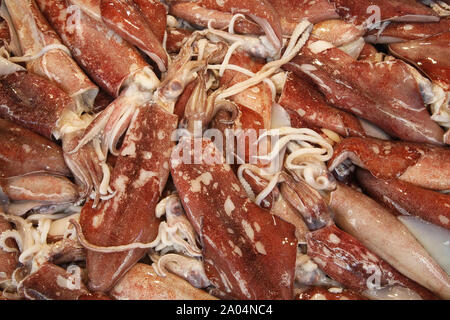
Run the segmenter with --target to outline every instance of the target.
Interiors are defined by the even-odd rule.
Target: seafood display
[[[450,300],[450,2],[409,0],[371,1],[321,0],[0,0],[0,167],[0,300],[220,300]]]

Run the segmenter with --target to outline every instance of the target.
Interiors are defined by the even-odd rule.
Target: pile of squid
[[[277,299],[294,300],[413,299],[450,299],[450,0],[372,0],[1,0],[0,24],[0,299]]]

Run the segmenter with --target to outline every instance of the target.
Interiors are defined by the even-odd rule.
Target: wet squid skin
[[[228,164],[223,164],[222,155],[210,140],[183,138],[175,148],[171,160],[171,173],[187,216],[201,239],[206,275],[221,296],[240,299],[291,299],[293,292],[294,271],[297,241],[294,234],[295,227],[275,217],[249,200],[235,175]],[[183,155],[189,159],[194,159],[193,150],[195,144],[199,145],[201,152],[207,157],[197,164],[186,164],[181,161]]]
[[[400,43],[390,44],[389,49],[392,54],[415,65],[420,70],[426,74],[431,80],[441,86],[444,90],[449,91],[450,89],[450,57],[449,59],[450,50],[448,44],[450,40],[450,33],[448,25],[446,32],[439,33],[423,39],[418,39]]]
[[[371,6],[377,6],[378,8],[382,8],[380,14],[381,21],[393,21],[416,22],[434,22],[439,21],[439,16],[430,8],[419,2],[415,1],[396,0],[387,2],[380,0],[365,0],[361,1],[355,0],[331,0],[331,3],[335,4],[337,10],[341,17],[346,20],[354,23],[357,25],[361,25],[374,14],[374,11],[367,9]]]
[[[359,295],[351,290],[347,289],[335,288],[329,288],[329,289],[321,287],[313,287],[298,294],[296,297],[297,300],[367,300],[363,296]]]
[[[84,235],[89,242],[101,246],[110,246],[125,245],[135,242],[149,243],[156,238],[160,220],[154,215],[155,208],[169,175],[169,162],[172,145],[171,135],[178,122],[178,118],[156,105],[146,105],[141,107],[136,111],[115,164],[111,179],[111,185],[116,193],[112,199],[101,202],[99,208],[92,208],[92,201],[84,205],[81,215],[80,220]],[[143,249],[134,249],[125,251],[109,253],[87,252],[87,266],[89,282],[89,288],[94,291],[107,291],[148,251]]]
[[[369,284],[375,286],[398,285],[408,288],[420,296],[424,299],[436,299],[436,297],[429,291],[401,274],[367,248],[355,238],[334,226],[332,225],[307,234],[308,250],[308,255],[330,276],[341,283],[345,283],[345,287],[361,294],[370,289]],[[377,280],[374,276],[378,276]]]
[[[375,178],[370,172],[363,170],[358,170],[356,174],[359,184],[367,194],[388,208],[394,215],[410,215],[417,216],[425,220],[450,230],[450,197],[449,195],[422,188],[410,183],[404,182],[398,179],[393,179],[385,180]],[[412,202],[411,199],[417,199]]]
[[[3,119],[7,119],[51,140],[53,135],[57,128],[57,123],[61,116],[64,110],[75,110],[76,106],[74,101],[61,89],[56,85],[50,82],[44,78],[33,73],[24,71],[19,71],[0,78],[0,115]]]
[[[332,220],[324,202],[316,193],[310,200],[308,186],[298,183],[291,211],[299,219],[306,219],[312,231],[307,234],[306,226],[296,227],[284,221],[279,207],[290,206],[287,191],[281,196],[275,191],[268,197],[271,213],[251,202],[230,167],[224,164],[199,163],[192,165],[179,163],[176,152],[169,157],[173,144],[168,135],[177,127],[177,118],[158,105],[137,105],[129,117],[131,124],[112,171],[111,186],[116,193],[111,199],[101,201],[95,209],[91,200],[86,203],[81,216],[82,231],[91,244],[106,247],[151,241],[155,238],[159,221],[154,215],[154,208],[166,183],[170,167],[175,185],[187,214],[201,241],[206,272],[215,288],[211,293],[218,297],[248,299],[292,299],[297,240],[308,238],[310,255],[316,258],[324,252],[323,243],[334,252],[356,253],[357,258],[351,261],[354,273],[339,274],[337,261],[345,259],[338,255],[323,269],[360,294],[368,275],[359,269],[360,264],[371,263],[383,271],[383,283],[392,282],[415,288],[423,298],[434,298],[431,294],[400,274],[380,258],[368,259],[372,251],[409,276],[441,297],[448,297],[448,281],[430,261],[431,275],[423,277],[403,263],[407,256],[397,247],[377,246],[380,237],[389,238],[380,227],[369,241],[345,224],[345,202],[362,207],[358,222],[369,221],[370,210],[362,204],[369,201],[339,185],[332,193],[330,204],[337,213],[336,223],[355,238],[331,225]],[[164,6],[160,2],[137,0],[77,0],[78,9],[69,6],[74,2],[67,0],[37,0],[40,8],[80,64],[101,88],[114,97],[120,96],[132,77],[149,65],[132,45],[139,47],[163,70],[167,66],[166,55],[161,49],[166,23]],[[327,128],[345,136],[356,136],[361,140],[344,140],[330,166],[331,170],[347,158],[369,170],[378,178],[396,179],[424,187],[443,190],[448,186],[433,171],[437,168],[446,171],[445,162],[448,154],[432,146],[406,144],[396,145],[363,138],[368,134],[357,119],[358,111],[345,109],[346,105],[337,105],[343,110],[331,108],[335,97],[325,94],[318,80],[302,69],[297,82],[288,77],[283,94],[289,109],[298,114],[299,108],[292,100],[300,99],[298,93],[292,92],[295,87],[307,88],[314,103],[301,120],[314,129]],[[21,292],[29,298],[99,299],[108,297],[99,293],[93,294],[88,291],[107,291],[115,299],[211,299],[215,297],[193,287],[183,280],[170,274],[164,278],[157,276],[153,267],[137,262],[147,250],[135,249],[108,253],[88,252],[87,265],[88,283],[72,289],[70,283],[61,284],[61,278],[68,280],[71,276],[63,269],[50,263],[45,264],[22,283]],[[341,17],[349,18],[345,9],[348,5],[358,24],[366,17],[359,2],[351,1],[316,1],[312,4],[303,1],[265,0],[225,1],[201,0],[196,2],[170,1],[170,12],[180,17],[185,10],[187,21],[205,25],[206,15],[215,17],[213,28],[227,27],[235,12],[245,13],[246,18],[238,17],[234,26],[236,32],[257,35],[265,34],[276,49],[281,48],[281,35],[291,35],[294,27],[305,15],[314,22]],[[271,101],[269,89],[263,82],[257,86],[264,94],[251,95],[250,90],[234,97],[238,111],[234,127],[270,128]],[[396,0],[383,5],[383,20],[407,20],[437,21],[437,16],[429,8],[418,3],[399,6],[406,1]],[[410,82],[406,94],[396,90],[397,95],[419,113],[427,127],[413,136],[411,140],[441,144],[443,132],[427,120],[418,92]],[[352,84],[351,73],[346,69],[349,65],[363,74],[366,69],[333,49],[317,55],[324,61],[342,59],[335,65],[343,75],[335,78],[325,71],[320,76]],[[375,85],[375,93],[363,85],[357,89],[369,94],[370,98],[356,94],[350,102],[368,106],[375,101],[381,109],[391,102],[387,96],[377,97],[380,87],[377,79],[382,73],[368,74],[367,86]],[[304,298],[363,298],[355,292],[312,288],[300,296]],[[317,39],[328,40],[338,47],[342,39],[353,40],[361,36],[362,30],[348,38],[332,34],[339,23],[325,21],[321,26],[327,34],[316,33]],[[202,150],[221,157],[209,139],[182,139],[174,151],[189,150],[198,142]],[[391,134],[406,139],[411,132],[407,127],[396,128],[396,123],[382,120],[375,112],[368,117]],[[229,62],[256,72],[265,64],[237,51]],[[249,77],[227,69],[220,85],[231,84]],[[386,161],[390,158],[377,155],[380,148],[393,153],[391,170],[384,171],[377,161]],[[34,129],[50,138],[59,116],[47,120],[45,127]],[[428,256],[406,235],[397,237],[399,242],[407,245],[413,252]],[[302,212],[297,206],[303,200],[319,204],[317,212]],[[383,64],[400,72],[399,79],[408,74],[399,62]],[[406,110],[396,110],[398,116],[414,123]],[[32,104],[14,101],[20,110],[29,110]],[[319,89],[301,83],[306,74]],[[83,36],[75,32],[68,20],[78,23]],[[65,145],[66,151],[74,150],[77,141],[75,137],[70,145]],[[173,51],[178,50],[180,38],[174,37]],[[174,112],[182,120],[184,106]],[[15,121],[28,122],[26,112]],[[400,254],[399,262],[392,257],[391,252]],[[376,211],[389,222],[378,206]],[[347,190],[345,201],[338,197]],[[125,132],[129,124],[119,123]],[[129,28],[131,23],[136,23],[136,30]],[[333,94],[341,96],[340,87]],[[261,191],[262,185],[257,185],[254,189]],[[339,236],[339,244],[331,235]],[[189,101],[189,89],[184,91]],[[115,111],[112,117],[120,117]]]
[[[278,13],[271,4],[270,1],[264,0],[246,0],[242,1],[232,0],[226,0],[218,4],[215,0],[199,0],[192,3],[195,5],[212,10],[215,13],[227,12],[235,14],[240,13],[250,16],[263,30],[269,40],[277,51],[281,50],[282,42],[282,30]],[[189,10],[187,15],[182,17],[188,21],[195,19],[195,10]],[[254,30],[244,29],[245,33],[254,33]]]
[[[80,110],[90,110],[98,91],[97,87],[85,74],[75,61],[71,58],[70,53],[65,51],[61,41],[57,33],[53,30],[40,11],[34,0],[24,0],[14,1],[6,0],[5,3],[11,22],[10,28],[13,28],[18,37],[22,53],[26,57],[36,57],[26,62],[26,69],[45,78],[61,87],[68,95],[78,101]],[[44,51],[43,55],[39,55],[40,51]]]
[[[318,128],[325,128],[333,131],[343,136],[358,136],[365,137],[366,133],[358,119],[351,114],[335,108],[328,104],[323,96],[311,83],[300,77],[290,72],[288,76],[278,103],[287,109],[296,113],[306,125]]]
[[[389,24],[380,34],[378,30],[373,30],[366,35],[366,41],[373,43],[397,43],[426,38],[448,31],[450,27],[450,17],[442,17],[439,22],[429,23],[410,22],[404,23],[398,22]]]
[[[357,61],[344,52],[337,48],[330,48],[317,53],[313,53],[315,39],[310,39],[299,55],[282,67],[289,70],[301,77],[306,77],[311,80],[324,95],[328,103],[341,109],[363,118],[373,123],[390,135],[408,141],[430,143],[438,145],[443,145],[443,129],[432,120],[425,106],[416,82],[413,78],[406,64],[402,60],[387,61],[376,63],[368,61]]]
[[[70,172],[65,163],[61,148],[55,143],[21,126],[6,120],[0,119],[0,133],[3,143],[1,154],[0,167],[0,178],[8,178],[23,175],[29,173],[47,172],[57,174],[63,176],[70,176]],[[41,159],[46,159],[44,164]]]
[[[77,279],[74,277],[64,269],[55,265],[50,263],[46,263],[39,268],[36,272],[30,275],[23,280],[18,290],[21,295],[31,300],[48,300],[52,299],[71,300],[77,300],[80,296],[90,294],[86,286],[81,280],[81,278]]]
[[[186,281],[177,276],[170,273],[163,277],[158,276],[152,266],[141,263],[136,263],[125,275],[109,293],[112,298],[122,300],[209,300],[214,300],[218,299],[200,289],[194,287]]]
[[[22,280],[18,290],[20,295],[30,300],[111,300],[108,296],[104,294],[91,293],[83,283],[81,274],[73,274],[68,272],[63,268],[49,262],[46,262],[35,272]]]
[[[83,8],[77,7],[71,7],[70,1],[64,0],[36,0],[43,14],[68,48],[77,62],[94,81],[99,86],[112,96],[117,98],[124,82],[133,74],[147,65],[145,59],[139,54],[135,48],[119,37],[115,37],[103,23],[102,21],[97,21],[86,13]],[[74,19],[78,19],[77,28],[77,32],[74,32],[73,27],[69,22],[73,21]],[[104,52],[110,53],[105,56]]]
[[[297,24],[303,19],[307,19],[312,23],[317,23],[328,20],[335,19],[339,17],[333,4],[326,0],[319,0],[314,2],[299,0],[268,0],[279,14],[281,26],[283,35],[291,35],[293,32]]]
[[[355,137],[351,137],[344,140],[336,146],[332,159],[328,162],[328,166],[331,171],[335,170],[338,166],[348,159],[358,166],[371,172],[376,178],[388,180],[397,178],[404,182],[410,183],[423,188],[442,191],[450,189],[450,164],[448,160],[450,156],[450,149],[446,147],[439,147],[426,144],[412,143],[400,141],[387,141],[371,138],[364,139]]]
[[[55,206],[68,207],[80,199],[79,188],[68,178],[72,175],[65,163],[61,147],[55,143],[27,129],[6,120],[0,119],[0,136],[4,143],[0,154],[1,158],[0,163],[0,185],[2,197],[7,197],[2,200],[2,208],[9,214],[22,215],[31,209],[47,208],[54,211],[51,207]]]
[[[330,194],[329,204],[335,215],[334,219],[338,227],[356,238],[366,247],[388,263],[398,271],[431,291],[438,296],[444,299],[450,299],[450,278],[437,264],[400,221],[382,206],[367,196],[343,184],[338,184],[337,189]]]
[[[448,188],[449,165],[447,160],[449,156],[448,148],[424,144],[393,141],[386,141],[370,138],[351,137],[342,140],[335,148],[332,159],[328,163],[330,170],[334,170],[347,161],[354,165],[367,170],[357,169],[356,176],[363,190],[397,213],[419,215],[426,220],[434,221],[443,226],[448,222],[446,216],[448,196],[431,190],[444,190]],[[340,183],[337,189],[330,194],[329,205],[335,215],[334,220],[341,229],[355,237],[366,247],[388,263],[401,273],[444,299],[448,298],[450,281],[447,274],[443,271],[396,217],[381,205],[362,193]],[[417,201],[411,199],[422,199]]]
[[[168,62],[167,55],[162,45],[162,39],[157,37],[153,31],[151,26],[152,16],[147,17],[142,9],[148,7],[153,3],[156,10],[165,10],[161,3],[151,1],[145,2],[141,1],[141,3],[130,0],[110,0],[106,1],[101,1],[100,8],[102,19],[105,23],[107,27],[114,31],[129,43],[138,47],[155,61],[161,71],[166,71]],[[165,29],[165,21],[159,21],[162,25],[159,27]],[[147,7],[142,7],[143,3]],[[158,12],[150,12],[154,14]]]

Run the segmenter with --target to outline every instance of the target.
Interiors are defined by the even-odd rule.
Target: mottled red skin
[[[436,297],[429,291],[401,274],[380,258],[361,244],[357,239],[341,230],[334,225],[332,225],[310,233],[306,235],[307,243],[307,253],[320,267],[325,273],[346,287],[359,293],[361,293],[368,289],[367,282],[374,283],[374,279],[370,278],[377,274],[380,276],[380,286],[398,284],[409,288],[418,294],[424,299],[432,299]]]
[[[187,21],[198,26],[207,27],[210,17],[214,17],[214,21],[210,22],[212,27],[218,29],[222,29],[228,26],[233,16],[232,12],[225,12],[220,9],[209,8],[198,2],[184,1],[171,1],[169,9],[170,14]],[[241,34],[263,34],[263,32],[257,24],[248,19],[238,18],[234,25],[235,32]]]
[[[450,282],[447,274],[429,255],[423,247],[409,231],[399,220],[380,204],[366,195],[341,183],[337,183],[337,188],[330,195],[328,200],[330,208],[334,211],[334,221],[341,229],[355,237],[367,248],[376,254],[404,275],[427,288],[442,298],[448,299]]]
[[[306,76],[316,84],[318,89],[325,95],[327,102],[341,109],[362,117],[376,125],[392,136],[408,141],[442,144],[443,130],[432,120],[424,104],[419,88],[408,67],[403,61],[398,60],[375,63],[368,61],[357,61],[338,48],[331,48],[315,54],[309,48],[309,44],[315,40],[311,40],[305,46],[300,54],[283,67],[302,77]],[[304,73],[305,67],[310,71]]]
[[[282,32],[279,13],[277,12],[268,0],[226,0],[217,2],[216,0],[199,0],[195,2],[204,7],[215,10],[220,11],[230,12],[234,14],[239,13],[246,15],[252,15],[261,19],[266,20],[273,29],[277,38],[281,41],[282,37]]]
[[[327,205],[325,201],[319,193],[304,181],[300,179],[297,181],[285,174],[285,183],[283,183],[280,190],[284,198],[302,217],[308,228],[311,231],[319,229],[331,224],[333,220]]]
[[[0,277],[0,281],[11,278],[14,271],[18,266],[19,262],[18,263],[19,252],[7,252],[0,248],[0,275],[3,271],[6,277]],[[6,231],[13,229],[8,221],[7,221],[0,215],[0,234]],[[6,245],[13,248],[15,247],[17,248],[16,242],[12,239],[8,239],[6,242]]]
[[[272,101],[272,94],[268,85],[264,83],[260,83],[260,84],[245,90],[229,98],[236,103],[251,109],[256,112],[258,116],[262,117],[263,121],[262,124],[264,129],[270,129],[270,125]],[[237,49],[230,58],[229,63],[242,67],[254,73],[256,73],[264,66],[265,62],[263,59],[254,58],[245,52]],[[232,70],[226,70],[220,80],[220,85],[227,88],[250,78],[250,77],[240,72]],[[243,126],[241,127],[244,129],[247,127]]]
[[[221,110],[217,115],[213,123],[213,127],[225,132],[225,129],[231,129],[236,131],[236,152],[239,157],[238,161],[248,163],[257,163],[263,165],[267,164],[267,161],[254,159],[258,155],[263,155],[270,151],[269,144],[262,141],[259,143],[258,150],[255,145],[250,144],[249,136],[256,142],[263,130],[270,130],[270,125],[272,102],[272,94],[270,88],[264,83],[259,84],[229,98],[236,104],[239,114],[232,125],[226,125],[220,122],[223,120],[229,120],[229,116],[227,112]],[[263,67],[264,63],[263,59],[257,59],[253,58],[248,54],[242,51],[236,51],[231,57],[229,63],[240,66],[255,73]],[[220,80],[220,85],[227,88],[246,80],[250,77],[240,72],[231,70],[226,70]],[[254,91],[255,87],[258,90]]]
[[[450,17],[442,17],[439,22],[421,23],[390,23],[379,35],[379,30],[375,29],[367,33],[366,36],[371,36],[370,40],[374,39],[377,42],[385,43],[387,41],[392,43],[397,42],[405,42],[405,41],[422,39],[428,37],[450,30]]]
[[[342,289],[342,292],[338,293],[334,292],[331,292],[327,289],[323,287],[313,287],[299,294],[294,298],[297,300],[367,300],[366,298],[358,294],[351,290],[347,289]]]
[[[61,41],[57,33],[53,30],[40,11],[35,1],[20,1],[8,4],[8,9],[14,25],[12,26],[18,36],[23,55],[32,55],[37,54],[36,48],[43,48],[50,45],[61,45]],[[45,78],[59,86],[70,96],[80,96],[80,92],[90,91],[94,93],[97,88],[72,59],[69,54],[60,50],[50,50],[41,56],[26,63],[26,66],[28,70]]]
[[[110,296],[118,300],[215,300],[216,298],[202,290],[192,286],[189,282],[169,272],[166,276],[162,277],[157,275],[152,265],[138,263],[132,267],[110,292]]]
[[[356,136],[365,137],[366,135],[359,120],[351,114],[333,107],[328,104],[322,94],[309,82],[301,78],[290,72],[288,76],[278,103],[282,106],[299,114],[303,122],[315,127],[329,129],[343,136]]]
[[[368,195],[389,209],[394,215],[410,215],[417,216],[425,220],[450,230],[450,195],[421,188],[409,183],[404,182],[397,179],[385,180],[375,178],[371,173],[365,170],[358,169],[356,174],[359,184]]]
[[[68,178],[64,177],[47,174],[28,174],[28,175],[20,177],[11,178],[5,181],[0,180],[0,185],[5,193],[11,201],[17,201],[21,200],[28,201],[47,201],[51,203],[74,203],[78,198],[78,191],[76,187]]]
[[[266,162],[255,158],[256,157],[267,153],[263,146],[263,142],[259,144],[259,151],[258,149],[257,140],[261,132],[264,132],[264,121],[261,115],[251,109],[236,103],[238,110],[238,115],[233,124],[227,124],[222,121],[230,121],[231,115],[226,111],[220,110],[212,122],[211,127],[220,130],[224,137],[224,146],[229,145],[233,143],[230,139],[234,140],[234,149],[237,156],[235,160],[238,164],[246,163],[261,164]],[[231,130],[231,132],[236,134],[227,134],[227,130]]]
[[[168,53],[178,53],[180,50],[182,46],[183,42],[184,39],[189,37],[192,33],[192,31],[183,29],[173,28],[168,28],[167,30],[167,34],[166,49]]]
[[[289,114],[291,123],[291,127],[296,128],[308,128],[313,130],[320,134],[322,131],[317,127],[306,122],[297,112],[285,107],[283,107],[286,111]]]
[[[362,138],[353,137],[347,138],[340,142],[334,150],[333,156],[328,163],[329,168],[333,169],[345,160],[348,159],[352,160],[354,164],[371,172],[376,178],[388,180],[396,178],[425,188],[439,190],[446,190],[450,188],[450,161],[450,149],[443,147],[438,147],[430,145],[402,142],[387,141],[370,138]]]
[[[350,23],[348,23],[342,20],[332,19],[333,20],[328,20],[315,24],[311,34],[316,38],[330,43],[337,47],[353,42],[357,40],[364,35],[364,30],[361,29]]]
[[[154,18],[149,16],[150,20],[144,15],[138,5],[132,0],[102,0],[100,6],[102,19],[106,26],[115,32],[124,39],[130,43],[138,47],[153,59],[156,59],[152,56],[155,55],[163,62],[164,66],[159,66],[166,68],[168,63],[166,54],[162,45],[162,43],[153,32],[148,21],[152,21]],[[163,17],[165,17],[165,9],[164,13]],[[164,69],[160,71],[166,71]]]
[[[328,163],[329,167],[335,167],[338,162],[340,163],[342,154],[349,152],[355,155],[357,160],[352,159],[354,163],[358,162],[357,165],[369,170],[378,178],[390,179],[399,177],[403,173],[411,166],[415,165],[421,157],[418,147],[411,144],[407,144],[392,142],[387,142],[371,138],[361,139],[362,138],[351,137],[344,140],[338,144],[334,151],[333,156]]]
[[[33,300],[76,300],[81,296],[90,294],[85,285],[81,281],[79,287],[72,290],[60,285],[60,284],[64,283],[64,279],[67,279],[72,275],[62,268],[53,264],[46,262],[35,272],[24,279],[21,283],[18,290],[26,299]],[[72,285],[76,285],[69,279],[68,282]]]
[[[375,59],[376,59],[376,55],[378,54],[378,50],[372,45],[368,43],[365,43],[365,44],[359,55],[358,60],[365,60],[377,62]]]
[[[333,5],[327,0],[309,1],[311,0],[268,0],[279,14],[283,35],[291,35],[295,29],[296,25],[304,19],[308,19],[313,24],[326,20],[340,18]]]
[[[393,0],[389,1],[379,0],[331,0],[330,2],[335,4],[338,13],[347,21],[352,22],[357,25],[360,25],[364,23],[366,19],[370,18],[374,12],[367,9],[371,6],[378,6],[380,9],[381,21],[401,21],[426,22],[439,21],[439,18],[435,12],[430,8],[422,4],[418,1],[402,0]],[[419,16],[426,16],[422,18]]]
[[[114,97],[118,96],[124,81],[136,72],[140,70],[148,65],[143,57],[139,54],[137,50],[122,39],[113,36],[110,30],[103,24],[95,20],[80,10],[70,15],[67,10],[70,5],[70,1],[66,0],[37,0],[40,9],[51,25],[61,38],[63,42],[70,50],[73,57],[85,71],[94,81],[98,85]],[[73,20],[74,16],[79,18],[80,23],[77,26],[77,32],[71,32],[68,22]]]
[[[164,34],[166,30],[167,22],[166,13],[166,9],[164,5],[158,0],[133,0],[134,3],[140,8],[141,12],[145,17],[148,24],[150,25],[151,29],[159,41],[161,44],[164,38]]]
[[[140,108],[129,128],[112,174],[110,186],[118,193],[111,199],[102,202],[98,208],[92,208],[92,202],[88,202],[83,208],[80,218],[80,222],[86,239],[91,243],[102,246],[112,246],[129,244],[135,242],[151,242],[156,238],[160,221],[155,215],[155,208],[168,177],[169,173],[168,163],[172,146],[171,135],[177,124],[177,117],[168,113],[156,105],[151,106],[147,105]],[[136,250],[113,253],[100,253],[91,251],[87,252],[87,266],[89,281],[88,285],[91,290],[106,292],[148,251],[143,249]],[[129,154],[134,142],[136,155]],[[147,172],[152,172],[152,174],[141,176]]]
[[[196,232],[200,235],[203,251],[205,271],[208,278],[225,297],[239,299],[292,299],[293,295],[294,268],[297,242],[294,235],[295,227],[279,219],[250,201],[229,165],[222,163],[222,156],[210,140],[183,138],[174,150],[171,160],[171,171],[174,182],[187,215]],[[198,144],[204,155],[210,155],[197,164],[186,164],[179,160],[184,155],[194,161],[188,153],[193,151],[194,144]],[[229,290],[220,275],[228,277]],[[202,175],[212,178],[205,181]],[[191,183],[197,178],[198,185]],[[260,250],[263,246],[265,254]]]
[[[23,175],[28,173],[37,172],[49,172],[69,176],[70,172],[65,163],[61,148],[56,144],[31,131],[6,120],[0,119],[0,135],[2,143],[0,162],[0,178],[6,178]]]
[[[74,110],[76,107],[74,101],[61,89],[47,80],[37,75],[23,71],[19,71],[0,78],[0,117],[9,120],[49,139],[52,139],[52,134],[57,128],[57,122],[65,109]]]
[[[391,53],[400,58],[412,63],[428,76],[433,81],[440,85],[444,90],[449,91],[450,89],[450,31],[423,39],[415,40],[402,43],[391,44],[389,47]]]

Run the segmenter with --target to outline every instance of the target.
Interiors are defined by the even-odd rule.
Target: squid
[[[34,1],[3,1],[2,14],[8,23],[12,42],[17,44],[8,46],[15,56],[8,59],[14,62],[26,62],[28,73],[9,71],[2,79],[4,90],[2,94],[3,103],[2,117],[8,119],[49,138],[55,137],[62,140],[65,160],[76,178],[76,182],[82,189],[84,196],[90,196],[93,190],[97,199],[100,193],[108,193],[99,190],[101,181],[108,175],[108,166],[95,153],[93,145],[88,145],[81,149],[76,155],[70,154],[70,150],[78,143],[78,139],[92,119],[90,115],[82,113],[92,110],[96,96],[99,90],[84,73],[71,57],[68,48],[63,45],[60,39],[47,22]],[[40,102],[41,108],[34,108],[33,102]],[[38,123],[35,119],[42,119]],[[37,75],[43,76],[41,80]]]
[[[223,162],[222,155],[210,140],[198,138],[183,138],[174,149],[171,159],[171,173],[187,215],[194,228],[201,238],[205,270],[207,277],[215,287],[218,295],[232,298],[259,299],[292,299],[292,287],[294,279],[294,272],[297,241],[294,234],[294,227],[272,215],[249,200],[229,165]],[[198,163],[190,164],[183,163],[182,158],[194,160],[193,152],[196,145],[200,154],[205,156]],[[271,234],[270,238],[264,234]]]
[[[450,280],[448,275],[430,256],[403,224],[381,205],[360,192],[339,183],[337,189],[330,194],[328,204],[335,214],[334,219],[337,226],[357,239],[368,249],[373,252],[405,276],[421,285],[443,299],[448,299],[450,292]]]
[[[20,294],[30,300],[51,300],[55,299],[64,300],[111,300],[108,296],[101,294],[94,294],[89,291],[81,280],[82,275],[79,267],[75,266],[71,269],[72,273],[51,263],[45,263],[34,273],[28,276],[22,280],[19,286],[19,290]]]
[[[240,30],[246,33],[254,34],[254,28],[261,29],[264,33],[267,39],[269,48],[275,54],[280,52],[282,45],[282,32],[279,15],[270,2],[266,0],[247,0],[243,1],[227,0],[218,3],[214,0],[201,0],[197,1],[170,1],[170,8],[169,13],[193,23],[204,26],[208,26],[209,20],[201,17],[208,17],[210,12],[216,22],[212,22],[213,28],[222,28],[229,25],[233,18],[233,14],[240,14],[245,17],[236,17],[236,24],[241,23],[242,26]],[[247,22],[246,16],[250,17],[254,21]]]
[[[337,47],[351,56],[356,60],[365,44],[364,38],[362,37],[364,34],[364,30],[342,20],[333,19],[323,21],[314,25],[312,32],[312,36],[317,39],[329,43],[334,46]]]
[[[102,0],[100,3],[100,13],[105,25],[131,44],[135,45],[148,55],[156,64],[161,72],[167,71],[168,61],[167,55],[162,45],[166,21],[164,20],[165,12],[164,6],[159,1],[155,1],[113,0]],[[154,34],[158,32],[158,37]],[[155,26],[157,30],[154,32]],[[155,17],[158,17],[155,22]]]
[[[278,103],[286,109],[290,114],[294,113],[294,116],[300,116],[302,122],[299,127],[308,126],[314,128],[325,128],[335,132],[343,136],[356,136],[365,137],[367,134],[362,124],[356,117],[351,114],[333,107],[329,105],[324,97],[312,84],[303,78],[297,76],[290,72],[287,77],[283,90]]]
[[[426,23],[414,22],[407,23],[395,22],[391,23],[381,30],[375,29],[365,35],[365,40],[371,43],[384,44],[398,43],[421,39],[433,36],[448,31],[450,27],[450,17],[444,17],[439,20],[439,22]]]
[[[389,290],[395,290],[392,287],[401,286],[397,289],[400,293],[402,290],[406,291],[404,295],[399,298],[403,299],[409,296],[413,298],[434,299],[434,295],[426,289],[415,283],[401,274],[380,258],[375,254],[363,246],[359,241],[335,226],[332,225],[307,234],[308,248],[308,254],[329,276],[338,281],[345,284],[346,287],[360,294],[369,296],[376,295],[377,290],[382,290],[383,287],[391,287]]]
[[[315,24],[326,20],[337,19],[339,16],[336,11],[334,5],[327,0],[321,0],[313,2],[298,0],[269,0],[269,1],[280,16],[280,22],[282,30],[282,34],[289,37],[294,31],[298,23],[305,19]]]
[[[324,45],[319,41],[309,40],[308,44],[303,48],[302,52],[284,67],[301,77],[305,76],[312,81],[325,96],[327,101],[332,105],[361,117],[376,125],[389,135],[408,141],[430,143],[438,145],[443,145],[443,129],[433,121],[425,106],[416,81],[413,77],[408,66],[403,61],[397,60],[374,63],[367,61],[357,61],[337,48]]]
[[[45,79],[35,74],[24,71],[17,71],[0,78],[0,84],[2,88],[0,99],[2,106],[0,110],[0,116],[51,140],[54,135],[62,135],[63,145],[64,166],[67,165],[74,176],[80,188],[81,198],[89,196],[94,186],[99,188],[103,175],[103,170],[92,145],[87,145],[76,155],[67,154],[72,145],[76,144],[80,131],[87,124],[83,119],[76,118],[76,102],[57,86]],[[34,104],[38,104],[40,108],[35,108]],[[74,120],[70,125],[68,119]],[[65,170],[64,175],[70,175]]]
[[[397,178],[401,181],[413,184],[420,187],[435,190],[448,190],[450,186],[448,178],[450,174],[450,166],[447,160],[450,155],[450,150],[444,147],[440,147],[424,144],[418,144],[403,142],[385,141],[372,138],[365,138],[351,137],[342,141],[336,148],[332,158],[328,164],[329,170],[333,171],[348,159],[354,164],[371,172],[371,174],[377,178],[388,180]]]
[[[100,10],[100,1],[90,2],[80,1],[72,5],[69,1],[51,0],[36,1],[44,15],[61,38],[64,44],[68,47],[74,58],[90,77],[115,100],[92,121],[86,129],[83,135],[69,152],[74,155],[84,146],[89,143],[103,131],[100,143],[100,151],[105,159],[109,150],[117,156],[118,151],[116,146],[117,142],[127,129],[135,109],[150,99],[151,93],[160,82],[145,60],[135,48],[106,26],[101,19],[96,19],[92,11]],[[106,49],[110,53],[106,56],[102,54]]]
[[[399,22],[435,22],[439,21],[439,17],[432,9],[417,1],[400,0],[388,1],[388,2],[380,0],[365,0],[361,1],[349,0],[331,0],[331,3],[335,4],[337,11],[344,20],[351,21],[357,25],[362,25],[366,27],[370,26],[371,23],[388,21]],[[380,21],[371,21],[371,17],[375,14],[378,14]]]
[[[420,70],[426,74],[431,80],[439,85],[446,91],[450,91],[450,61],[448,44],[450,40],[450,32],[448,26],[446,32],[444,32],[421,39],[400,43],[390,44],[389,46],[390,52],[394,55],[414,64]]]
[[[174,275],[169,274],[165,277],[161,277],[156,274],[154,268],[146,264],[138,263],[130,270],[110,292],[111,297],[116,299],[133,300],[164,300],[168,299],[173,300],[216,300],[217,298],[199,289],[192,287],[189,283]]]
[[[169,175],[169,159],[172,146],[171,134],[176,128],[178,120],[176,116],[170,114],[161,107],[148,105],[136,110],[122,146],[111,177],[111,186],[117,192],[112,199],[102,202],[98,208],[93,208],[89,203],[84,206],[81,215],[80,222],[83,234],[89,242],[98,246],[108,247],[122,245],[127,245],[133,242],[149,243],[156,238],[160,220],[153,214]],[[120,278],[139,260],[143,257],[147,250],[138,248],[133,250],[125,250],[116,252],[112,249],[108,252],[97,252],[89,249],[87,254],[89,285],[90,290],[105,292],[111,289]]]
[[[18,42],[18,48],[12,52],[18,57],[11,58],[15,62],[26,62],[27,70],[46,78],[59,86],[71,97],[77,102],[78,109],[82,111],[88,111],[92,109],[94,101],[98,93],[98,88],[85,74],[77,64],[73,61],[67,48],[62,43],[59,37],[47,22],[34,1],[30,0],[11,1],[7,0],[2,3],[2,13],[8,24],[12,40]]]
[[[449,261],[445,244],[449,231],[448,195],[450,109],[446,73],[447,1],[441,1],[253,0],[154,0],[4,0],[0,12],[0,131],[6,143],[0,152],[0,298],[85,300],[102,299],[298,299],[450,299]],[[412,196],[424,200],[411,203]]]
[[[410,215],[419,217],[425,220],[450,230],[450,196],[442,193],[416,186],[416,185],[396,179],[384,180],[375,178],[370,172],[363,170],[357,170],[356,174],[359,184],[367,194],[368,194],[374,199],[382,203],[396,215]],[[410,199],[420,199],[420,201],[413,201]]]
[[[77,186],[70,181],[71,173],[64,160],[63,153],[60,147],[51,141],[33,132],[6,120],[0,119],[0,135],[5,142],[1,152],[0,187],[5,198],[2,205],[7,213],[22,215],[32,209],[38,210],[42,212],[54,212],[69,207],[80,200],[80,192]],[[41,159],[47,159],[44,164]]]

